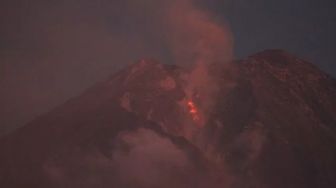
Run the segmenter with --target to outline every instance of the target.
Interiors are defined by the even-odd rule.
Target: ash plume
[[[229,65],[233,58],[233,39],[229,28],[225,25],[217,23],[210,13],[198,7],[194,0],[183,0],[181,1],[172,1],[166,12],[166,17],[169,29],[167,31],[168,45],[172,52],[174,63],[187,67],[189,72],[184,79],[186,80],[185,92],[188,99],[196,98],[199,102],[200,107],[203,112],[203,119],[201,124],[204,124],[207,120],[207,114],[210,113],[215,103],[216,94],[219,89],[216,77],[212,71],[211,73],[211,66],[218,64],[224,64]],[[219,67],[224,67],[224,65],[220,65]]]
[[[226,25],[220,24],[215,21],[210,13],[199,8],[194,1],[188,0],[183,0],[179,1],[173,1],[166,11],[166,17],[169,28],[168,31],[169,45],[173,54],[174,62],[178,64],[200,64],[198,63],[207,64],[217,62],[225,63],[231,60],[233,55],[233,40],[230,31]]]

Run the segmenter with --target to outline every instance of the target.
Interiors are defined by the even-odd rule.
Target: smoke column
[[[210,112],[213,107],[218,89],[217,81],[210,71],[210,67],[214,64],[229,64],[233,58],[233,40],[230,31],[226,25],[217,23],[211,14],[199,8],[195,2],[190,0],[183,0],[181,1],[173,1],[168,7],[166,11],[166,16],[168,28],[166,35],[168,44],[172,52],[174,63],[188,67],[190,72],[186,79],[187,85],[186,83],[185,91],[187,95],[187,98],[192,99],[195,94],[199,95],[199,99],[202,103],[201,107],[204,114],[204,123],[207,118],[206,114]]]
[[[224,63],[231,60],[233,52],[233,42],[231,34],[229,30],[225,25],[221,25],[215,22],[211,17],[210,13],[197,7],[193,1],[187,0],[182,0],[180,1],[174,1],[167,9],[166,15],[168,20],[169,30],[168,36],[169,40],[169,45],[171,48],[176,63],[181,64],[196,64],[200,63],[207,64],[216,62],[220,62]]]

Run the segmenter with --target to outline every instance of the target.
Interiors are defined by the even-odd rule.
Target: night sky
[[[1,0],[0,6],[0,133],[22,125],[28,121],[62,103],[71,97],[78,95],[87,88],[123,67],[143,57],[154,57],[165,63],[172,63],[171,53],[163,39],[162,32],[165,28],[165,24],[161,22],[161,12],[169,1],[159,0],[52,0]],[[265,49],[284,49],[303,58],[308,60],[335,77],[336,73],[335,53],[336,45],[336,23],[335,1],[329,0],[320,1],[306,0],[212,0],[204,1],[198,0],[197,5],[210,13],[215,21],[230,28],[233,36],[234,44],[235,58],[242,58]]]

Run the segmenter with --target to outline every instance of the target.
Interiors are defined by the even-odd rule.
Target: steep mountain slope
[[[250,109],[250,116],[246,115],[245,122],[241,123],[245,130],[238,132],[239,136],[234,137],[236,144],[231,145],[232,149],[230,160],[237,164],[238,171],[256,187],[335,187],[336,167],[335,159],[336,145],[336,137],[335,133],[336,123],[336,81],[308,63],[284,52],[275,50],[263,52],[250,57],[241,63],[242,73],[250,86],[239,90],[232,95],[229,104],[233,101],[241,101],[237,104],[230,104],[237,109]],[[240,112],[224,112],[217,115],[228,114],[229,118],[235,117],[239,118],[243,117]],[[222,123],[227,126],[232,127],[237,125],[238,120],[233,120],[234,124],[228,121]],[[247,93],[251,94],[247,96],[243,96]],[[223,133],[227,129],[223,128]],[[249,149],[251,153],[247,154]]]
[[[207,68],[212,78],[200,88],[190,87],[191,73],[176,66],[159,64],[153,60],[143,60],[116,74],[63,105],[0,140],[0,184],[6,187],[223,187],[289,188],[330,187],[336,186],[336,81],[308,63],[280,50],[267,50],[231,65],[211,65]]]

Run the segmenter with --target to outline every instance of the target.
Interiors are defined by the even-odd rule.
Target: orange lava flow
[[[200,119],[199,113],[197,108],[193,101],[189,100],[187,103],[188,108],[189,112],[191,115],[193,120],[195,121],[199,121]]]

